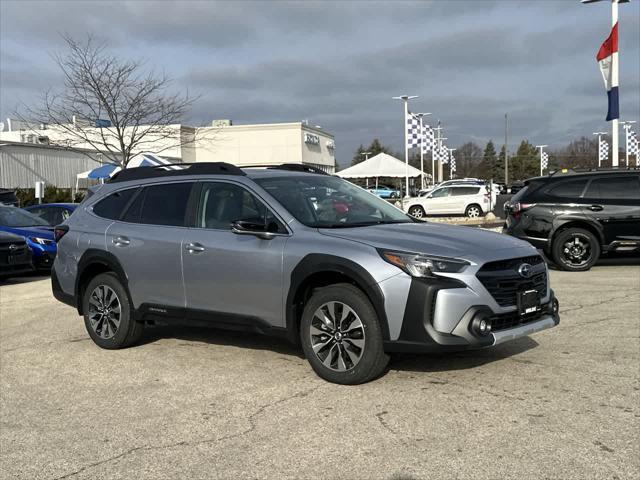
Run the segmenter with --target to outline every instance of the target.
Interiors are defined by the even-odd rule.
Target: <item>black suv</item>
[[[503,232],[528,241],[536,247],[541,249],[562,269],[572,271],[589,270],[603,253],[614,252],[640,252],[640,169],[627,169],[584,171],[562,170],[545,177],[532,178],[525,182],[525,187],[514,196],[505,206],[507,217]]]

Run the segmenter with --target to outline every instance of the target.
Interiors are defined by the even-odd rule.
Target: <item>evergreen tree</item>
[[[499,155],[497,157],[496,161],[493,165],[492,174],[494,182],[504,183],[505,177],[505,164],[506,150],[504,144],[503,144],[500,151]]]
[[[379,139],[375,138],[370,145],[366,148],[361,144],[358,148],[352,160],[351,165],[355,165],[365,160],[365,155],[362,154],[365,152],[369,152],[368,157],[370,158],[380,153],[384,153],[391,154],[391,150],[387,147],[382,144]]]
[[[494,166],[497,162],[497,157],[495,147],[491,139],[485,146],[483,155],[483,159],[481,163],[480,170],[482,178],[489,180],[489,179],[494,178],[495,180]]]
[[[538,151],[528,140],[522,140],[516,153],[516,156],[511,159],[510,164],[510,177],[514,180],[523,180],[527,178],[539,175],[539,163],[540,161]]]

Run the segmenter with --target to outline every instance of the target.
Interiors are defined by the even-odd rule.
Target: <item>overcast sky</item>
[[[6,119],[20,102],[31,103],[48,87],[57,88],[62,80],[49,56],[63,47],[59,34],[65,32],[80,38],[89,33],[108,40],[119,56],[141,58],[175,78],[175,87],[202,96],[186,123],[203,124],[219,118],[230,118],[237,124],[309,120],[335,135],[339,163],[348,163],[358,145],[377,137],[400,152],[403,138],[402,105],[390,97],[402,94],[421,95],[410,104],[413,111],[431,112],[442,121],[450,147],[472,140],[482,144],[491,138],[502,144],[504,135],[504,112],[510,113],[511,144],[526,136],[531,142],[560,146],[577,137],[610,127],[606,123],[606,94],[594,55],[610,31],[610,8],[607,2],[582,6],[578,0],[444,0],[413,2],[322,2],[104,1],[25,1],[0,0],[0,115]],[[638,120],[640,116],[640,1],[620,5],[621,117]]]

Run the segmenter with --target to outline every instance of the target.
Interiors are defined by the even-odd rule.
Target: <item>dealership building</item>
[[[211,162],[227,162],[239,166],[290,163],[312,166],[332,174],[336,168],[334,136],[319,127],[312,127],[303,122],[244,125],[233,125],[230,120],[213,121],[211,126],[197,127],[182,125],[172,125],[165,127],[172,131],[173,135],[164,135],[155,142],[145,144],[144,151],[151,152],[176,163]],[[52,126],[28,127],[15,121],[7,120],[0,129],[0,188],[33,188],[37,180],[62,188],[74,188],[79,173],[96,168],[105,162],[108,155],[95,149],[89,144],[71,144],[73,140],[65,130]]]

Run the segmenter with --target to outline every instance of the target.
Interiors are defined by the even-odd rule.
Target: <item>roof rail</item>
[[[223,162],[200,162],[196,163],[182,163],[166,164],[155,166],[146,166],[124,169],[116,173],[108,182],[113,183],[152,178],[193,175],[235,175],[244,176],[246,175],[241,169],[234,165]]]
[[[636,166],[621,166],[619,167],[603,167],[581,168],[563,168],[553,171],[549,172],[548,176],[553,176],[559,174],[566,175],[583,173],[600,172],[608,172],[631,171],[640,171],[640,167]]]
[[[311,173],[325,175],[330,175],[330,174],[318,168],[309,165],[288,163],[272,165],[257,165],[244,165],[239,168],[259,168],[272,169],[294,171],[298,172]]]

